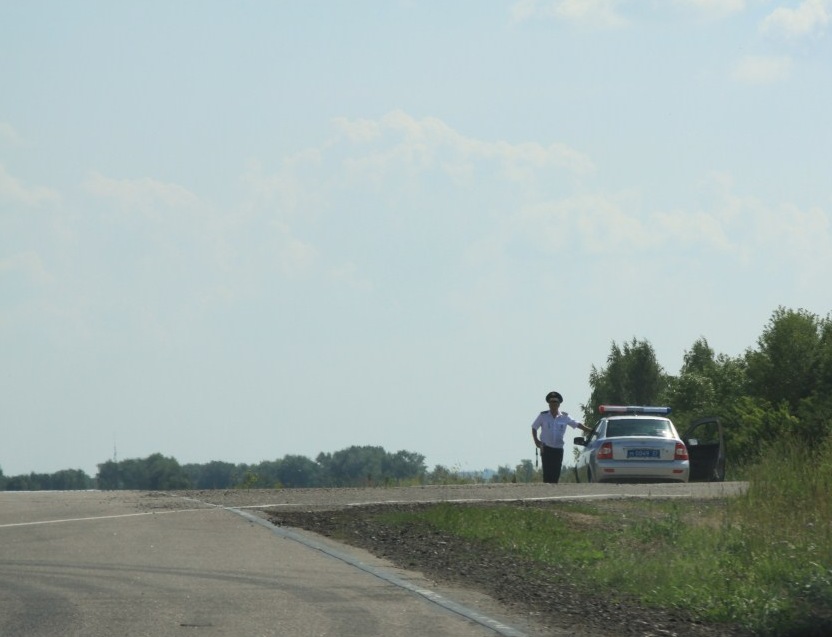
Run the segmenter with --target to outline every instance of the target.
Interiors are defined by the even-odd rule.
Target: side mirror
[[[573,438],[573,442],[574,444],[580,446],[586,446],[586,441],[584,437],[581,436]]]

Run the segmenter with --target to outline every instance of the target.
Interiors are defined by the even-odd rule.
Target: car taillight
[[[680,442],[676,443],[674,459],[677,460],[689,460],[688,452],[685,445]]]
[[[612,442],[604,442],[598,450],[597,457],[598,460],[612,459],[613,457]]]

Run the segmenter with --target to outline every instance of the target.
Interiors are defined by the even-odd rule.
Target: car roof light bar
[[[667,406],[640,406],[630,405],[626,406],[620,405],[601,405],[597,408],[601,414],[649,414],[666,415],[671,413],[671,407]]]

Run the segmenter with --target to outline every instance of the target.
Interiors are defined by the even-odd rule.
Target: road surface
[[[273,528],[260,513],[267,508],[340,508],[380,502],[462,501],[615,497],[720,497],[738,492],[742,484],[603,487],[599,485],[483,485],[386,489],[308,489],[261,491],[216,491],[161,493],[129,492],[0,492],[0,636],[9,637],[217,636],[331,636],[358,635],[462,637],[533,637],[534,628],[501,616],[497,605],[470,592],[438,590],[418,574],[399,571],[368,554],[294,530]]]

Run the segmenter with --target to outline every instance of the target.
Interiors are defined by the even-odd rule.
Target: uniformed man
[[[532,435],[536,446],[540,449],[543,468],[543,482],[548,483],[557,483],[560,476],[564,453],[564,438],[567,426],[581,430],[587,433],[591,432],[591,428],[571,418],[568,413],[558,411],[563,401],[562,395],[556,391],[551,391],[545,397],[550,409],[541,412],[532,424]]]

